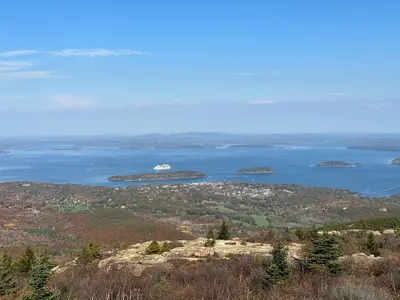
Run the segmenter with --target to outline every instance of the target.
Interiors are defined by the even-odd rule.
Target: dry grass
[[[400,299],[400,259],[396,256],[386,262],[382,262],[363,268],[351,267],[353,273],[335,277],[319,273],[304,273],[296,268],[293,273],[292,277],[288,282],[276,286],[268,290],[261,286],[262,270],[261,261],[249,256],[235,258],[229,261],[223,260],[211,260],[207,262],[190,262],[176,261],[171,268],[156,268],[149,270],[140,278],[135,278],[128,268],[118,270],[114,269],[108,272],[102,271],[93,266],[67,272],[54,279],[52,286],[62,292],[63,299],[102,300],[151,300],[155,299],[176,300],[259,300],[263,299],[276,300],[382,300]]]

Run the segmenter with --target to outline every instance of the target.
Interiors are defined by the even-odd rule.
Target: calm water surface
[[[107,178],[112,175],[116,175],[147,172],[153,172],[154,165],[166,163],[170,164],[173,170],[194,170],[203,172],[209,175],[208,179],[185,181],[183,182],[209,181],[211,182],[226,181],[260,182],[265,183],[284,183],[343,188],[358,192],[370,196],[382,196],[396,194],[400,194],[400,167],[392,165],[389,162],[400,154],[390,152],[347,150],[342,147],[311,147],[301,146],[287,149],[250,148],[151,150],[123,150],[115,148],[85,148],[81,150],[52,150],[55,146],[44,146],[30,149],[11,149],[12,153],[0,155],[0,181],[35,181],[57,183],[70,183],[111,186],[122,186],[128,183],[107,182]],[[276,170],[274,175],[252,175],[234,174],[237,169],[253,166],[268,166]],[[312,166],[316,163],[328,160],[341,160],[353,163],[362,163],[362,167],[346,168],[317,168]]]

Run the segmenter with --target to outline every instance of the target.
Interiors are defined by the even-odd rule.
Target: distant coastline
[[[383,151],[387,151],[400,152],[400,145],[358,145],[354,146],[350,146],[346,147],[346,149],[351,150],[364,150]]]

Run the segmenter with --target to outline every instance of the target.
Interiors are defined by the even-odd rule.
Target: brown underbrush
[[[101,300],[151,300],[155,299],[176,300],[198,299],[205,300],[256,300],[260,299],[283,300],[295,300],[299,299],[310,300],[373,300],[400,299],[400,256],[394,256],[384,261],[378,261],[370,265],[359,265],[349,262],[344,263],[344,269],[341,275],[335,276],[320,272],[309,272],[297,266],[293,269],[290,280],[266,289],[262,284],[263,272],[262,262],[259,258],[248,256],[234,258],[230,260],[211,260],[204,262],[191,262],[175,261],[171,268],[156,268],[149,270],[140,278],[134,277],[129,268],[104,271],[99,269],[94,265],[68,271],[53,278],[51,285],[53,289],[60,291],[60,299]]]

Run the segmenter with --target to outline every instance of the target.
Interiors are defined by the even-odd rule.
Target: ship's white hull
[[[154,167],[154,170],[167,170],[171,169],[171,166],[166,164],[162,165],[158,165]]]

